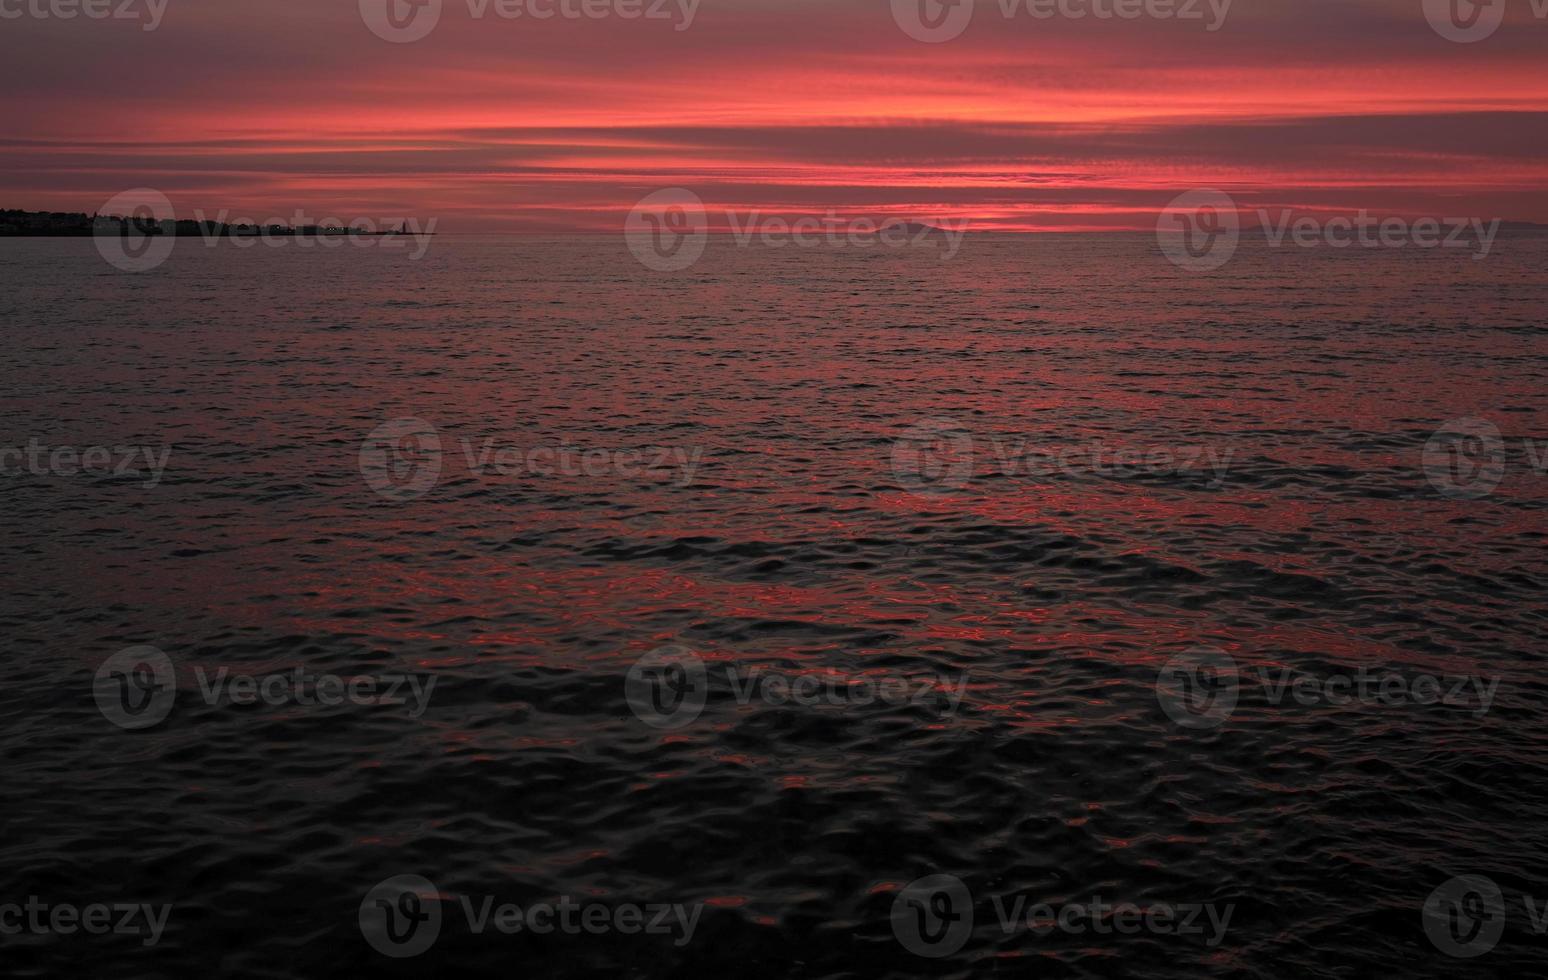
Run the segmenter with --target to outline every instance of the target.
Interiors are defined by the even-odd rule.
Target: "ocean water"
[[[1548,716],[1544,679],[1548,570],[1547,237],[1504,234],[1484,261],[1455,250],[1294,248],[1248,239],[1223,270],[1179,270],[1145,236],[969,237],[948,261],[938,247],[780,249],[716,238],[691,270],[649,271],[615,238],[438,237],[418,262],[403,248],[178,244],[168,262],[140,275],[113,269],[87,240],[0,241],[0,441],[4,503],[5,775],[0,900],[169,905],[159,937],[24,932],[0,938],[12,976],[421,975],[464,969],[523,976],[1485,977],[1548,973],[1530,902],[1548,899]],[[668,930],[477,930],[465,911],[512,905],[668,906]],[[1421,909],[1459,875],[1483,875],[1500,889],[1504,920],[1484,955],[1453,959],[1434,937],[1477,938]],[[1111,906],[1202,908],[1203,929],[1032,928],[1009,911],[1099,900]],[[132,714],[102,670],[163,656],[155,724],[120,727]],[[440,923],[417,956],[387,955],[363,921],[375,908]],[[373,682],[335,705],[307,701],[307,677]],[[425,879],[407,902],[372,891],[406,874]]]

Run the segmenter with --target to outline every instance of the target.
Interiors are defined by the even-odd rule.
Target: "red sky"
[[[1453,44],[1430,28],[1420,0],[1234,0],[1219,31],[1201,21],[1004,18],[997,0],[981,0],[962,36],[934,45],[912,39],[898,26],[888,0],[701,0],[686,30],[676,0],[666,20],[473,17],[466,0],[447,0],[434,32],[416,43],[390,44],[369,31],[354,0],[169,0],[161,23],[23,16],[0,23],[6,95],[0,106],[0,206],[90,211],[117,192],[146,185],[167,193],[181,215],[230,207],[233,217],[389,217],[438,217],[441,231],[615,231],[636,199],[660,187],[686,186],[715,208],[970,218],[972,229],[1148,228],[1170,197],[1194,186],[1220,187],[1248,206],[1359,209],[1398,215],[1471,215],[1548,221],[1548,24],[1527,0],[1506,0],[1507,20],[1487,41]],[[10,9],[47,0],[0,0]]]

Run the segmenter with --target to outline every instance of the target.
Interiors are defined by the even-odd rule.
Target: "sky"
[[[418,40],[392,42],[380,0],[98,0],[128,17],[59,16],[83,0],[1,0],[0,207],[89,211],[131,187],[163,191],[181,216],[276,219],[436,217],[441,231],[616,231],[639,198],[664,187],[690,188],[716,211],[967,219],[974,230],[1153,229],[1157,211],[1186,189],[1218,187],[1244,207],[1407,216],[1477,216],[1548,222],[1548,27],[1531,0],[1494,0],[1502,19],[1486,38],[1461,44],[1431,25],[1437,4],[1456,2],[1465,21],[1472,0],[1197,0],[1195,18],[1154,16],[1196,0],[1132,0],[1137,18],[1100,17],[1116,0],[1044,0],[1055,16],[1005,15],[1004,0],[732,0],[422,0],[396,9]],[[934,43],[913,37],[927,21],[959,33]]]

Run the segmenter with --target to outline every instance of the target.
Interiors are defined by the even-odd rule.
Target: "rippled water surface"
[[[651,273],[613,239],[438,238],[422,262],[385,248],[209,248],[189,239],[153,273],[119,274],[85,241],[0,241],[0,446],[169,448],[162,475],[8,470],[4,477],[6,799],[0,861],[6,895],[172,903],[163,941],[7,936],[7,970],[18,975],[395,975],[475,968],[521,976],[1157,976],[1161,977],[1541,976],[1548,960],[1520,898],[1548,898],[1545,655],[1548,237],[1502,237],[1485,262],[1451,251],[1272,248],[1249,240],[1227,268],[1201,276],[1173,268],[1146,237],[969,238],[950,262],[937,249],[741,248],[717,239],[692,271]],[[700,906],[693,938],[472,933],[458,896]],[[1213,903],[1234,908],[1225,937],[1004,931],[995,912],[1017,895],[1033,902]],[[435,681],[427,706],[205,703],[199,677],[295,671],[351,677],[410,674]],[[1503,939],[1486,958],[1449,961],[1428,940],[1419,908],[1436,885],[1467,872],[1491,876],[1511,903]],[[414,960],[382,958],[363,940],[356,915],[375,883],[408,872],[433,881],[446,919],[435,947]],[[1361,669],[1494,682],[1491,702],[1300,704],[1260,679],[1351,675]],[[153,644],[176,664],[176,707],[159,726],[123,732],[98,711],[92,676],[109,654]],[[972,933],[949,956],[915,957],[894,936],[898,890],[933,873],[957,876],[971,893]],[[675,729],[645,724],[626,695],[630,664],[667,645],[706,664],[703,713]],[[1156,686],[1164,664],[1203,646],[1225,654],[1241,673],[1237,707],[1216,726],[1176,724]],[[1424,462],[1453,420],[1483,420],[1501,435],[1489,487],[1450,485]],[[815,704],[765,688],[741,700],[731,680],[757,669],[788,681],[810,676],[837,695]],[[905,699],[856,695],[859,677],[926,685]]]

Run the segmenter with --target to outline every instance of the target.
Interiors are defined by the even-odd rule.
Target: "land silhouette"
[[[159,220],[152,216],[87,214],[83,212],[38,212],[0,208],[0,237],[77,237],[136,233],[141,235],[200,236],[208,238],[269,236],[276,237],[385,236],[435,234],[430,231],[409,231],[409,222],[405,221],[400,227],[383,230],[365,230],[338,225],[309,225],[295,226],[276,223],[231,223],[207,220]]]

